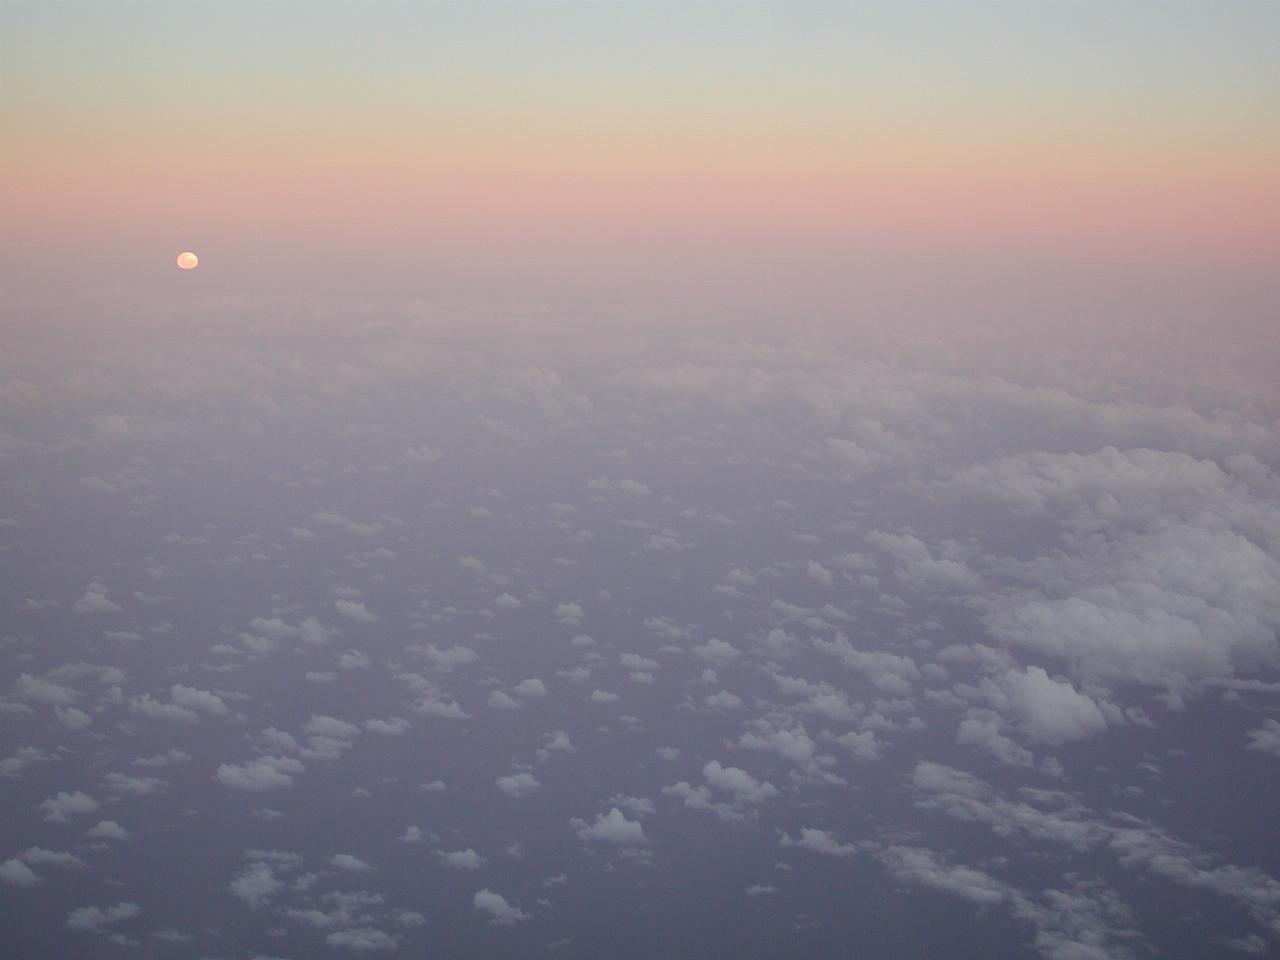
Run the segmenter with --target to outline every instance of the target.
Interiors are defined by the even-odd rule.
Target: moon
[[[176,259],[176,263],[179,268],[183,270],[193,270],[199,265],[199,258],[194,252],[186,251],[179,254]]]

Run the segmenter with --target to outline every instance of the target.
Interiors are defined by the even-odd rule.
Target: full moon
[[[195,253],[187,251],[179,254],[176,259],[176,263],[178,267],[184,270],[193,270],[199,265],[199,259]]]

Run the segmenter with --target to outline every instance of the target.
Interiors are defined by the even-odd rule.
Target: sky
[[[1272,3],[1011,2],[801,3],[651,2],[313,3],[5,2],[4,20],[7,257],[22,281],[144,284],[158,256],[192,246],[237,287],[386,289],[415,293],[507,291],[545,297],[558,289],[652,298],[657,275],[677,300],[706,289],[722,297],[738,286],[834,287],[843,275],[916,267],[1061,273],[1066,263],[1139,265],[1152,284],[1229,271],[1264,276],[1276,253],[1280,218],[1280,82],[1272,55],[1280,14]]]
[[[35,3],[0,0],[0,951],[6,958],[264,960],[358,957],[1122,960],[1268,957],[1280,944],[1280,337],[1279,10],[1274,3],[902,2]]]

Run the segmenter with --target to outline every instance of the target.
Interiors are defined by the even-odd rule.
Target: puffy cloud
[[[57,822],[65,822],[70,815],[93,813],[98,809],[100,803],[91,796],[81,791],[66,792],[62,790],[53,797],[42,801],[39,808],[45,812],[45,820]]]
[[[340,615],[359,623],[376,623],[378,619],[367,607],[364,602],[340,598],[335,601],[334,607]]]
[[[328,716],[312,714],[310,718],[303,726],[304,732],[312,736],[328,737],[340,739],[347,739],[360,735],[360,729],[356,725],[340,719]]]
[[[256,911],[268,905],[273,897],[285,887],[284,883],[275,876],[270,864],[263,862],[256,862],[251,864],[228,885],[232,894]]]
[[[97,839],[124,840],[128,838],[128,832],[117,822],[110,820],[103,820],[93,827],[86,831],[86,835]]]
[[[754,723],[754,730],[742,734],[738,741],[738,747],[775,754],[803,768],[810,768],[815,764],[816,744],[801,725],[783,726],[764,718]]]
[[[14,684],[17,696],[28,701],[65,707],[75,703],[82,695],[73,688],[23,673]]]
[[[91,717],[79,708],[55,706],[55,714],[59,723],[68,729],[75,730],[87,729],[92,723]]]
[[[443,864],[450,867],[461,869],[479,869],[485,862],[474,849],[468,848],[460,851],[437,851],[437,855]]]
[[[329,861],[334,867],[351,872],[371,872],[375,869],[366,862],[351,854],[345,853],[339,853],[331,856]]]
[[[1044,668],[1033,666],[1020,671],[1010,670],[991,680],[984,680],[984,686],[996,707],[1008,710],[1017,720],[1021,729],[1035,741],[1056,745],[1071,740],[1081,739],[1100,732],[1107,727],[1107,719],[1093,699],[1077,691],[1071,683],[1050,678]]]
[[[502,925],[509,925],[529,919],[529,915],[517,906],[510,904],[502,895],[484,888],[473,895],[473,905],[475,909],[488,913],[491,917],[491,922]]]
[[[312,513],[311,519],[319,525],[337,529],[357,536],[370,537],[376,535],[382,528],[381,524],[374,522],[365,522],[355,521],[336,513],[325,511]]]
[[[388,720],[371,719],[364,722],[364,727],[368,732],[388,736],[396,736],[408,733],[411,727],[408,721],[402,718],[392,718]]]
[[[37,846],[26,848],[19,856],[21,860],[29,864],[38,864],[53,865],[68,868],[78,868],[84,866],[83,861],[77,856],[69,852],[54,851]]]
[[[178,706],[216,716],[226,715],[229,711],[224,701],[213,693],[175,683],[170,690],[171,701]]]
[[[67,918],[67,926],[73,929],[91,932],[100,932],[103,928],[140,915],[142,911],[136,903],[122,902],[105,909],[94,907],[84,907],[75,909],[69,912]]]
[[[73,608],[77,613],[110,613],[121,612],[122,608],[117,604],[109,599],[108,590],[103,584],[95,581],[88,586],[81,598],[76,601]]]
[[[546,685],[541,679],[535,678],[529,678],[519,682],[512,689],[517,696],[528,699],[541,698],[548,696],[548,691]]]
[[[20,747],[13,754],[0,760],[0,776],[9,777],[17,777],[22,775],[28,768],[37,763],[48,762],[54,759],[53,755],[41,749],[32,747]]]
[[[360,952],[368,952],[392,950],[398,949],[400,944],[399,938],[374,927],[360,926],[332,932],[326,935],[326,941],[330,946]]]
[[[526,772],[521,772],[497,778],[495,784],[502,792],[511,797],[519,797],[524,796],[538,789],[541,785],[537,778]]]
[[[883,746],[872,729],[866,731],[852,731],[836,738],[836,742],[845,747],[856,760],[863,761],[873,761],[881,758],[883,750]]]
[[[1280,756],[1280,721],[1269,718],[1259,727],[1249,732],[1249,749],[1260,751]]]
[[[0,863],[0,882],[17,887],[33,887],[38,885],[42,882],[40,878],[27,864],[16,858],[12,858]]]
[[[983,871],[960,865],[950,865],[933,852],[925,848],[900,845],[891,845],[878,852],[877,856],[899,880],[913,883],[943,892],[982,905],[996,904],[1006,900],[1011,892],[1005,884]]]
[[[713,637],[705,643],[693,646],[693,652],[702,659],[717,665],[722,666],[734,661],[741,656],[741,652],[731,644]]]
[[[252,792],[261,792],[290,786],[293,782],[292,774],[300,773],[305,769],[302,763],[294,758],[266,755],[243,764],[221,764],[215,774],[215,779],[224,785],[236,789]]]
[[[558,622],[567,626],[580,626],[585,617],[584,609],[578,603],[563,603],[556,606],[555,614]]]
[[[138,797],[154,793],[168,784],[157,778],[143,778],[124,775],[117,772],[110,772],[103,778],[103,783],[107,790],[117,795]]]
[[[828,856],[841,857],[852,856],[858,852],[858,846],[852,843],[841,843],[830,831],[814,828],[802,828],[798,837],[794,839],[784,834],[780,842],[782,846],[800,848]]]
[[[1005,764],[1017,767],[1030,767],[1034,765],[1034,754],[1003,733],[1004,723],[1000,716],[991,711],[974,710],[962,719],[957,730],[957,743],[983,749]]]
[[[648,842],[641,823],[637,820],[628,820],[623,812],[617,807],[613,807],[608,813],[598,815],[592,824],[577,818],[571,819],[570,824],[580,839],[607,843],[622,846],[644,845]]]
[[[152,719],[162,719],[190,723],[199,723],[199,716],[196,711],[176,703],[163,703],[154,699],[147,694],[129,698],[128,707],[130,713]]]
[[[723,766],[719,761],[713,760],[705,764],[702,771],[710,787],[731,793],[735,803],[750,804],[760,804],[776,796],[779,792],[771,783],[759,781],[741,768]]]

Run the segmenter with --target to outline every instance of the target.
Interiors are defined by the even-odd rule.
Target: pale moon
[[[176,263],[178,267],[184,270],[193,270],[199,265],[199,259],[195,253],[187,251],[179,254],[176,259]]]

